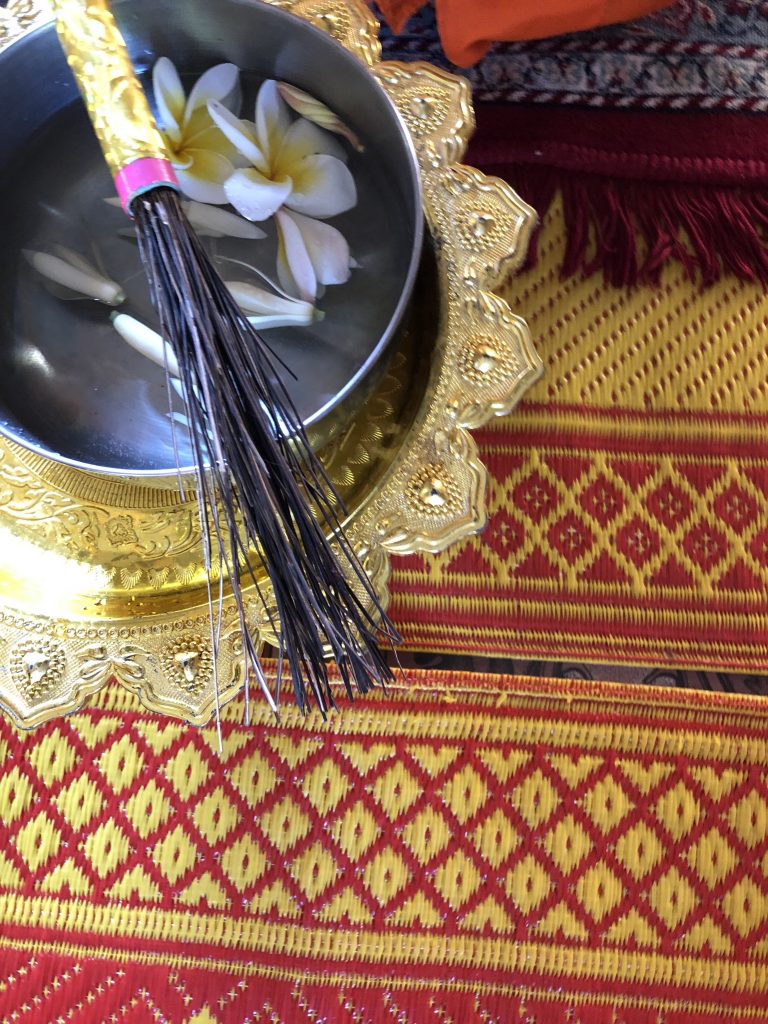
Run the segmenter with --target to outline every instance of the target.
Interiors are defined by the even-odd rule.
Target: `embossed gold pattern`
[[[51,0],[56,19],[56,29],[70,67],[81,91],[95,132],[113,177],[133,162],[142,159],[167,159],[167,151],[129,57],[123,40],[106,0]],[[99,60],[93,60],[94,49],[99,52]]]
[[[469,430],[510,411],[543,370],[524,322],[491,290],[523,261],[535,215],[506,184],[458,163],[474,125],[467,82],[423,64],[381,64],[375,18],[359,0],[280,0],[275,4],[323,27],[372,69],[410,129],[422,173],[424,207],[433,245],[422,266],[414,314],[383,383],[354,422],[338,422],[320,455],[348,510],[347,534],[385,604],[391,554],[440,550],[484,526],[486,473]],[[19,725],[33,725],[77,708],[113,676],[153,710],[203,724],[214,708],[209,625],[194,500],[180,501],[175,477],[153,481],[97,477],[57,464],[0,440],[0,662],[8,663],[9,651],[28,641],[61,645],[66,660],[60,675],[48,670],[45,695],[30,696],[22,677],[0,680],[0,703]],[[233,607],[225,600],[218,677],[221,700],[230,699],[242,685],[239,635]],[[13,40],[33,20],[29,0],[11,6],[5,34],[0,23],[0,46]],[[249,624],[266,641],[274,639],[260,601],[249,602]]]

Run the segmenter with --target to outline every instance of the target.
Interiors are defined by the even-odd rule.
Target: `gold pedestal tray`
[[[438,550],[483,527],[486,475],[469,430],[510,411],[543,370],[524,323],[491,289],[523,260],[535,214],[505,183],[458,164],[474,125],[468,83],[422,63],[381,62],[376,20],[358,0],[278,0],[278,5],[321,26],[366,63],[393,100],[410,131],[421,165],[424,206],[431,240],[424,259],[410,321],[383,384],[353,423],[341,426],[321,457],[349,512],[345,529],[385,605],[391,554]],[[216,707],[205,572],[201,563],[196,503],[180,498],[176,477],[151,482],[97,477],[46,460],[0,440],[0,704],[18,725],[28,727],[77,709],[113,677],[138,696],[147,708],[203,725]],[[239,632],[232,602],[225,599],[217,673],[220,702],[231,699],[243,683]],[[31,0],[11,1],[0,23],[0,45],[6,45],[40,18]],[[273,641],[255,596],[248,606],[251,625],[265,643]]]

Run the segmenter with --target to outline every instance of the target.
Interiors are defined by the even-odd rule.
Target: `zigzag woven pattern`
[[[324,723],[287,712],[280,728],[261,708],[252,727],[242,726],[242,706],[227,709],[220,757],[214,729],[197,731],[143,714],[123,690],[102,695],[100,707],[24,735],[0,724],[0,1016],[1,1022],[170,1021],[176,1024],[246,1024],[300,1020],[338,1024],[526,1021],[573,1022],[589,1007],[591,1022],[768,1020],[765,995],[768,978],[768,708],[758,699],[657,692],[616,686],[609,708],[602,687],[479,675],[414,672],[407,688],[355,702]]]
[[[660,289],[641,288],[630,294],[611,289],[598,278],[560,282],[557,271],[565,242],[560,207],[546,219],[537,266],[511,283],[508,296],[514,309],[527,318],[548,371],[513,416],[476,435],[491,477],[486,532],[442,553],[394,560],[393,616],[411,649],[554,659],[564,658],[761,672],[768,661],[768,302],[761,287],[726,281],[700,293],[675,266],[666,269]]]

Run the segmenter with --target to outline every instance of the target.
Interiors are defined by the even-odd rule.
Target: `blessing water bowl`
[[[129,221],[107,200],[115,192],[52,24],[44,24],[0,52],[0,88],[4,112],[0,125],[0,222],[4,226],[0,259],[0,433],[37,454],[88,472],[133,477],[166,477],[177,472],[176,446],[183,473],[192,463],[181,404],[173,389],[169,397],[164,370],[127,345],[113,329],[109,307],[78,296],[40,273],[29,253],[61,254],[61,246],[96,265],[102,274],[120,285],[126,296],[123,309],[140,322],[152,326],[154,316]],[[361,139],[362,151],[338,137],[357,187],[357,204],[329,221],[348,241],[354,265],[348,282],[327,288],[317,301],[324,317],[308,326],[272,328],[263,335],[290,372],[279,370],[306,426],[322,439],[324,424],[354,413],[380,379],[405,318],[421,256],[423,223],[418,168],[409,135],[390,100],[363,64],[322,31],[295,16],[255,0],[119,0],[112,6],[139,75],[151,95],[152,68],[159,57],[168,57],[179,70],[187,90],[210,66],[229,61],[241,69],[242,117],[252,120],[258,87],[266,79],[282,80],[309,93],[330,108]],[[207,238],[223,277],[262,284],[243,263],[276,277],[277,239],[273,220],[265,222],[263,239]]]

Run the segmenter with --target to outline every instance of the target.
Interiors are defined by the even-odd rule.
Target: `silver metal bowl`
[[[154,319],[135,244],[119,234],[129,221],[103,201],[115,192],[52,26],[45,24],[0,54],[0,84],[4,113],[0,123],[0,220],[3,242],[0,253],[0,432],[35,452],[87,471],[145,477],[175,473],[172,425],[163,371],[129,348],[114,332],[106,309],[87,301],[67,301],[45,290],[23,256],[23,250],[43,250],[58,242],[100,260],[108,274],[126,286],[129,311],[149,323]],[[168,56],[190,81],[213,64],[228,60],[242,68],[244,116],[251,117],[257,85],[265,78],[280,78],[311,92],[337,112],[363,140],[365,152],[352,154],[349,163],[358,185],[357,208],[330,221],[346,235],[358,265],[347,285],[328,288],[320,303],[326,318],[312,327],[272,330],[265,337],[296,376],[284,378],[305,424],[322,438],[324,420],[351,414],[378,381],[407,308],[422,249],[422,219],[419,174],[410,138],[389,98],[362,64],[322,31],[288,13],[254,0],[119,0],[113,6],[140,76],[146,81],[158,56]],[[263,246],[258,265],[269,265],[274,238],[264,242],[230,243],[227,253],[254,263],[254,246]],[[191,460],[182,429],[175,428],[183,472]],[[235,270],[228,277],[247,277]]]

